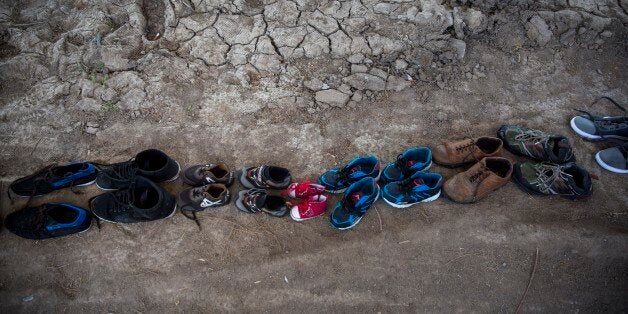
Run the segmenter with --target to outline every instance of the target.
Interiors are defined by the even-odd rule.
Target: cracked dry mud
[[[216,0],[119,0],[113,1],[25,0],[0,2],[0,165],[3,216],[25,204],[7,200],[7,183],[50,163],[72,160],[121,161],[150,146],[165,150],[183,165],[224,160],[234,167],[266,163],[287,166],[297,179],[314,178],[325,169],[340,165],[357,154],[373,153],[390,162],[405,148],[443,140],[494,134],[502,123],[521,124],[567,135],[574,144],[579,163],[598,176],[592,197],[584,202],[529,196],[510,183],[478,204],[458,205],[443,199],[399,211],[379,202],[353,231],[339,232],[329,228],[327,217],[302,223],[240,212],[232,205],[199,214],[203,230],[179,214],[165,221],[133,225],[106,224],[79,235],[44,241],[21,240],[3,229],[0,233],[0,308],[4,312],[84,311],[113,312],[297,311],[440,312],[465,311],[513,312],[527,284],[535,251],[539,248],[539,264],[522,308],[524,312],[627,311],[628,280],[628,190],[627,177],[606,173],[596,165],[592,154],[607,144],[582,141],[567,126],[575,108],[602,114],[618,114],[611,105],[588,105],[603,94],[626,104],[628,2],[624,0],[485,0],[224,1]],[[34,203],[64,200],[83,206],[99,192],[93,185],[76,194],[67,190],[36,199]],[[449,178],[462,169],[433,168]],[[180,182],[164,185],[173,194],[182,189]]]

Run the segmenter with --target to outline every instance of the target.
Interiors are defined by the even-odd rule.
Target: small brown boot
[[[480,137],[476,139],[467,139],[459,141],[443,143],[432,148],[433,161],[440,165],[450,167],[454,167],[478,161],[485,157],[501,156],[503,148],[503,143],[501,139],[493,137]]]
[[[486,157],[464,172],[459,173],[445,183],[443,187],[443,191],[448,198],[456,202],[463,203],[473,203],[483,198],[496,189],[506,184],[510,179],[513,172],[513,163],[508,159],[500,157]]]

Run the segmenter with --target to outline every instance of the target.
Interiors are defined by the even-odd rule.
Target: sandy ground
[[[149,107],[125,108],[127,87],[121,87],[119,108],[113,109],[107,101],[95,112],[82,107],[85,87],[75,93],[74,85],[91,84],[88,76],[75,69],[65,77],[43,75],[33,81],[6,79],[17,76],[15,68],[2,66],[0,173],[2,177],[2,215],[18,209],[24,201],[10,202],[5,196],[8,183],[47,164],[71,160],[122,161],[149,147],[161,148],[183,165],[224,160],[234,168],[271,163],[289,168],[296,179],[312,179],[330,167],[339,166],[356,155],[372,153],[389,162],[406,148],[446,140],[495,134],[500,124],[519,124],[567,135],[574,145],[578,162],[597,176],[590,200],[575,202],[555,197],[529,196],[511,182],[479,203],[461,206],[442,198],[401,211],[378,202],[355,229],[343,232],[331,229],[327,216],[302,223],[240,212],[232,205],[199,213],[202,230],[180,214],[162,221],[129,225],[103,223],[82,234],[44,241],[24,240],[5,230],[0,231],[0,311],[5,312],[254,312],[514,312],[534,270],[533,280],[521,308],[522,312],[624,312],[628,310],[628,178],[599,169],[592,155],[608,144],[586,142],[573,134],[567,124],[577,108],[599,113],[618,113],[610,104],[589,105],[597,96],[608,95],[625,104],[628,100],[626,28],[618,20],[609,26],[615,35],[592,49],[556,43],[541,47],[522,46],[514,50],[503,32],[513,25],[488,29],[476,37],[466,38],[465,59],[440,65],[441,78],[426,82],[415,79],[405,90],[382,90],[354,104],[325,105],[307,91],[290,95],[312,99],[306,107],[280,103],[288,88],[279,86],[225,84],[211,73],[224,70],[205,65],[198,76],[169,82],[163,72],[187,56],[162,54],[133,69],[146,82],[144,102],[156,104]],[[34,200],[34,204],[63,200],[87,207],[87,199],[102,192],[92,185],[77,193],[62,191]],[[307,75],[335,71],[336,61],[306,57],[297,63]],[[28,52],[18,52],[3,46],[3,66],[20,57],[30,58]],[[68,81],[68,91],[50,97],[46,84],[59,86]],[[437,167],[432,169],[449,178],[461,170]],[[144,34],[152,40],[161,29],[151,23]],[[179,181],[163,185],[174,194],[184,188]],[[478,64],[482,66],[483,76],[464,76]],[[24,4],[24,10],[43,5],[33,0]],[[87,122],[98,124],[92,131]],[[307,78],[296,76],[297,83]]]

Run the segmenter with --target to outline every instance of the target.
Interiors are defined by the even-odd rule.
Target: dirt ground
[[[24,200],[12,202],[5,197],[8,183],[47,164],[73,160],[124,161],[145,148],[161,148],[183,165],[223,161],[235,168],[272,163],[290,168],[296,179],[309,179],[360,154],[373,154],[389,162],[406,148],[446,140],[495,134],[501,124],[521,124],[570,137],[579,163],[596,175],[591,199],[579,202],[528,195],[511,182],[477,204],[460,205],[443,198],[400,211],[378,201],[355,229],[343,232],[332,229],[327,216],[302,223],[240,212],[232,205],[200,213],[202,230],[180,214],[162,221],[128,225],[104,223],[76,236],[40,241],[21,239],[6,230],[0,231],[0,312],[260,312],[514,312],[535,269],[521,312],[628,312],[628,177],[605,172],[595,162],[592,154],[609,144],[583,141],[569,129],[569,120],[579,108],[600,114],[621,114],[610,104],[589,105],[599,96],[609,96],[624,104],[628,103],[627,1],[441,1],[437,0],[379,1],[208,1],[200,0],[56,1],[25,0],[0,2],[0,167],[2,216],[23,206]],[[61,191],[34,200],[34,204],[64,200],[83,206],[100,191],[92,185],[77,193]],[[437,167],[431,169],[449,177],[462,170]],[[163,185],[174,194],[184,188],[180,181]]]

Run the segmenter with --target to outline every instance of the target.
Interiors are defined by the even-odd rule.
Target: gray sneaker
[[[595,155],[595,159],[601,167],[609,171],[622,174],[628,174],[628,142],[623,144],[615,147],[605,149],[600,151]]]
[[[622,111],[624,112],[624,116],[605,117],[599,116],[595,116],[585,111],[579,110],[583,115],[574,117],[570,122],[572,129],[580,136],[586,139],[594,141],[598,140],[613,139],[628,140],[628,117],[626,114],[626,109],[609,97],[602,97],[597,100],[593,104],[597,103],[600,99],[605,99],[611,102]]]

